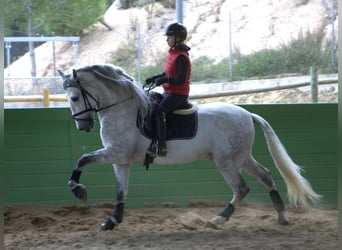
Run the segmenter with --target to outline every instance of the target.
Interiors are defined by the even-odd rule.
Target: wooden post
[[[43,92],[43,104],[44,108],[45,108],[49,107],[49,103],[50,101],[49,97],[49,93],[48,89],[44,89]]]
[[[33,94],[35,95],[39,95],[39,86],[38,85],[34,85],[33,88]],[[35,102],[35,104],[34,102],[35,107],[39,107],[40,103]]]
[[[310,79],[311,91],[311,98],[313,103],[317,103],[318,101],[318,79],[317,68],[316,66],[312,66],[310,69],[311,81]]]

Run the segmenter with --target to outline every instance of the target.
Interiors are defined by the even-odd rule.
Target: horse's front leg
[[[108,220],[99,227],[98,231],[105,231],[114,229],[114,227],[119,225],[123,220],[124,207],[124,203],[127,196],[128,190],[128,183],[130,171],[130,164],[120,165],[113,164],[114,170],[115,170],[117,187],[117,197],[116,204],[114,209],[113,214]]]
[[[68,182],[68,184],[75,196],[77,198],[81,200],[86,202],[87,200],[87,194],[86,187],[83,185],[79,183],[79,182],[82,172],[83,167],[84,167],[89,164],[102,163],[112,163],[113,161],[112,157],[110,155],[110,150],[106,149],[101,149],[96,151],[88,153],[85,154],[80,157],[76,165],[76,167],[73,171],[71,176]]]

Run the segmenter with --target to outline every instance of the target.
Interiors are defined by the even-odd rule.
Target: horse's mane
[[[104,64],[100,65],[94,65],[86,66],[77,70],[78,71],[90,71],[98,78],[105,81],[105,82],[109,82],[108,86],[114,88],[116,92],[128,97],[132,96],[140,112],[143,117],[147,114],[149,108],[150,102],[149,98],[145,92],[140,84],[135,81],[133,77],[129,75],[120,67],[109,64]]]

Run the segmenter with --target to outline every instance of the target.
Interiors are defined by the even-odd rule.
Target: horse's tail
[[[308,200],[315,204],[318,202],[321,196],[314,192],[310,184],[301,174],[301,167],[295,164],[290,157],[273,129],[267,121],[258,115],[254,114],[251,114],[254,122],[260,125],[263,130],[267,143],[269,151],[280,173],[284,179],[287,187],[289,200],[292,203],[297,206],[298,205],[309,206]]]

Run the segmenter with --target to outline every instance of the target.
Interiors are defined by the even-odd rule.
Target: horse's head
[[[139,110],[142,116],[146,115],[150,106],[150,102],[149,98],[139,84],[135,82],[133,77],[130,76],[122,69],[113,65],[103,64],[105,65],[91,65],[75,70],[70,74],[66,75],[62,72],[58,71],[63,79],[63,87],[66,92],[69,104],[78,129],[89,132],[94,126],[94,121],[95,113],[101,113],[101,116],[113,115],[113,110],[120,111],[125,114],[125,104],[134,109],[129,112],[132,113],[132,119],[136,119],[135,108]]]
[[[77,71],[73,69],[73,73],[66,75],[58,69],[59,73],[63,79],[63,87],[66,92],[67,97],[70,107],[72,114],[73,119],[75,120],[77,129],[88,132],[94,127],[94,121],[95,113],[97,109],[97,105],[98,103],[94,96],[87,91],[84,87],[81,80],[79,78]]]

